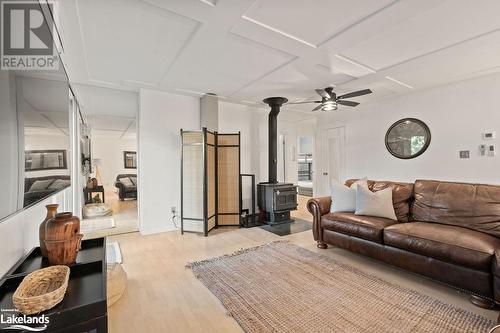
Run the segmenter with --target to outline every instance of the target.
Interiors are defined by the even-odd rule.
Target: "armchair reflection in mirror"
[[[36,203],[70,186],[70,171],[68,159],[70,155],[69,123],[70,115],[70,92],[66,75],[63,68],[58,71],[0,71],[0,137],[1,143],[0,176],[0,220],[20,210]]]

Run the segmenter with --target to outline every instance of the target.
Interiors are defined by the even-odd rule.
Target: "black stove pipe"
[[[263,100],[264,103],[268,104],[271,108],[269,115],[268,130],[268,140],[269,150],[268,165],[269,183],[273,184],[278,183],[277,178],[277,135],[278,137],[277,128],[277,117],[280,111],[281,106],[289,100],[283,97],[271,97]]]

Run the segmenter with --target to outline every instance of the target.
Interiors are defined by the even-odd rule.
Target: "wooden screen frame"
[[[241,133],[240,132],[236,133],[217,133],[217,154],[219,159],[221,150],[222,151],[226,148],[237,148],[237,153],[238,157],[237,162],[238,166],[237,179],[232,180],[238,185],[237,195],[233,196],[234,200],[237,200],[237,211],[231,212],[220,212],[221,208],[219,204],[218,211],[218,226],[240,226],[241,222],[240,220],[242,203],[241,192],[241,182],[240,178],[241,172]],[[224,216],[236,216],[237,223],[222,224],[220,218]],[[228,137],[230,136],[234,137],[236,143],[227,144],[223,144],[220,139],[223,137]],[[219,177],[217,177],[218,187],[219,190],[221,186]],[[218,190],[217,197],[219,198],[218,203],[220,203],[220,191]],[[220,166],[218,163],[218,171],[220,175],[221,170],[219,170]]]
[[[184,220],[194,220],[203,222],[203,233],[206,237],[210,231],[221,226],[240,226],[240,220],[242,203],[241,182],[241,136],[240,132],[236,133],[221,133],[208,131],[205,127],[200,130],[188,131],[180,129],[181,139],[181,231],[181,235],[185,232],[201,233],[184,229]],[[196,145],[202,145],[203,183],[202,187],[203,195],[202,219],[184,217],[184,181],[183,177],[184,163],[184,146],[195,144],[191,143],[184,143],[184,135],[188,133],[200,133],[202,137],[202,142]],[[237,202],[238,212],[223,213],[219,213],[219,149],[223,148],[238,148],[238,158],[237,162],[238,166],[237,180],[238,188]],[[215,212],[209,216],[209,183],[210,179],[209,170],[210,170],[208,154],[208,147],[213,147],[214,154],[213,159],[214,176],[214,180]],[[237,216],[238,223],[232,224],[219,224],[220,216],[225,216],[229,215],[233,216]],[[237,144],[232,144],[228,145],[219,143],[219,136],[233,136],[237,137]],[[209,222],[212,218],[216,218],[214,225],[210,227]]]

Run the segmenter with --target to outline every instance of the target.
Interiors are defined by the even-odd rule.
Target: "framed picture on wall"
[[[132,151],[125,151],[123,152],[124,158],[124,168],[127,169],[137,169],[137,153]]]
[[[66,150],[29,150],[25,152],[25,171],[35,171],[46,170],[63,169],[67,169],[67,161]]]

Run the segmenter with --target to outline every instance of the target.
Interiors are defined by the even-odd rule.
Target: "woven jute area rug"
[[[413,291],[382,280],[353,267],[286,242],[274,242],[257,247],[243,250],[233,254],[188,264],[196,276],[220,301],[246,332],[395,332],[399,333],[408,332],[487,332],[496,324],[486,318]]]

